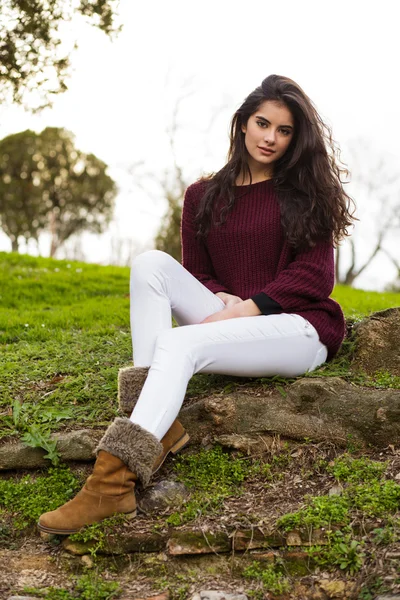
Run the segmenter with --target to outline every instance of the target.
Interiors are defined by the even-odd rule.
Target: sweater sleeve
[[[331,241],[319,241],[314,247],[298,252],[293,261],[283,270],[279,273],[275,280],[265,286],[261,291],[266,294],[273,300],[281,305],[283,312],[306,310],[312,308],[312,303],[328,299],[334,287],[334,249]]]
[[[209,253],[203,239],[196,237],[197,226],[195,222],[196,210],[197,210],[193,185],[187,188],[184,198],[180,230],[182,250],[182,265],[197,279],[214,294],[218,292],[224,292],[229,293],[229,290],[217,280]]]
[[[251,296],[251,298],[257,306],[263,315],[278,314],[282,312],[282,308],[280,304],[275,301],[263,292],[258,293],[258,294]]]

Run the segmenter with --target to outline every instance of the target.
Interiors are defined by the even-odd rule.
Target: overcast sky
[[[166,133],[176,101],[183,93],[188,94],[181,104],[176,151],[188,184],[204,172],[217,170],[223,166],[228,148],[229,119],[247,95],[269,74],[276,73],[293,78],[312,99],[322,116],[333,129],[333,136],[343,148],[343,158],[349,163],[348,145],[361,135],[365,142],[365,165],[373,167],[381,155],[395,170],[400,164],[398,102],[400,87],[397,64],[400,51],[397,3],[392,1],[338,0],[330,3],[312,0],[258,1],[207,0],[197,3],[176,0],[144,2],[121,0],[120,14],[123,30],[113,43],[100,32],[76,21],[63,32],[67,44],[76,36],[80,48],[73,56],[73,72],[67,93],[57,98],[53,108],[35,116],[17,107],[1,107],[0,112],[0,137],[29,128],[39,132],[46,126],[66,127],[76,135],[76,144],[83,150],[92,152],[107,163],[120,188],[113,224],[107,234],[98,237],[87,235],[83,237],[83,250],[88,260],[108,264],[117,237],[133,241],[137,247],[150,247],[166,205],[155,184],[145,192],[135,186],[136,179],[127,173],[129,165],[144,160],[146,170],[157,180],[165,169],[171,167],[171,154]],[[383,255],[357,282],[358,287],[380,289],[395,276],[395,269]],[[363,256],[367,255],[372,234],[371,228],[360,245]],[[11,250],[10,240],[0,233],[0,250]],[[49,241],[44,236],[41,246],[42,254],[48,254]],[[362,206],[372,198],[354,198]]]

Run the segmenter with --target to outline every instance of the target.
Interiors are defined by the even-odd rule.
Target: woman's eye
[[[267,125],[267,123],[259,121],[257,121],[256,124],[262,127]],[[290,130],[281,130],[282,133],[286,136],[290,135]]]

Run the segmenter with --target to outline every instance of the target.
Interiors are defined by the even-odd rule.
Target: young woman
[[[335,156],[337,152],[329,129],[322,121],[310,99],[293,80],[271,74],[245,100],[232,118],[228,162],[220,171],[189,186],[185,193],[181,227],[183,265],[165,253],[155,250],[141,254],[133,261],[131,275],[131,326],[135,366],[119,371],[119,390],[122,406],[136,404],[130,418],[116,418],[99,443],[94,471],[76,497],[55,511],[42,515],[38,526],[45,532],[68,534],[117,512],[133,516],[137,514],[134,487],[139,478],[145,485],[170,452],[177,452],[190,438],[177,419],[189,380],[196,373],[217,373],[247,377],[280,376],[294,377],[313,370],[336,355],[345,334],[345,322],[339,305],[329,297],[334,285],[334,246],[346,233],[353,219],[348,209],[352,201],[343,189],[340,174],[346,171],[338,166]],[[180,326],[172,329],[171,314]],[[138,397],[138,382],[144,384]]]

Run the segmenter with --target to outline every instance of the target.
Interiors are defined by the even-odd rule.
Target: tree
[[[349,194],[355,199],[357,207],[356,215],[359,219],[355,226],[353,235],[345,240],[343,248],[348,247],[350,259],[346,267],[343,267],[343,254],[341,245],[336,249],[336,282],[351,286],[354,282],[370,265],[378,253],[383,253],[396,264],[396,260],[393,256],[398,250],[398,246],[395,242],[395,237],[400,229],[400,171],[390,155],[381,153],[375,150],[375,145],[369,140],[360,138],[349,143],[349,164],[352,174]],[[361,259],[362,254],[365,258]]]
[[[38,109],[51,105],[51,96],[67,90],[66,79],[70,65],[70,57],[74,44],[67,48],[62,43],[59,26],[80,14],[90,23],[110,36],[120,30],[114,25],[119,0],[48,0],[2,0],[0,11],[0,102],[12,98],[14,102],[22,103],[27,95],[39,97]]]
[[[392,292],[396,292],[396,293],[400,292],[400,259],[399,261],[397,260],[392,256],[384,251],[387,255],[388,257],[394,265],[397,270],[397,275],[396,275],[394,280],[390,283],[385,286],[385,291]]]
[[[75,148],[73,134],[61,128],[46,128],[40,135],[29,130],[5,137],[0,143],[0,220],[2,229],[11,239],[13,251],[18,251],[18,236],[37,240],[40,233],[46,230],[51,232],[51,245],[50,256],[54,256],[57,250],[71,235],[84,231],[102,233],[111,220],[116,192],[116,184],[106,173],[107,165],[92,154],[85,154]]]

